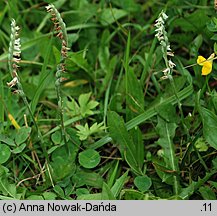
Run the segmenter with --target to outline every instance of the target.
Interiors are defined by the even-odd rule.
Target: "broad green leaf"
[[[54,144],[57,145],[61,143],[62,137],[61,132],[59,131],[54,132],[51,136],[51,138]]]
[[[51,192],[45,192],[42,194],[45,200],[55,200],[57,196],[55,193]]]
[[[62,156],[56,156],[52,162],[50,162],[52,175],[52,178],[57,181],[61,180],[65,178],[73,175],[76,169],[76,166],[74,162],[70,160],[68,152],[67,154],[66,152],[65,156],[61,157]],[[59,148],[55,150],[53,154],[57,151],[61,149],[62,148]],[[64,147],[65,149],[65,146]]]
[[[143,139],[141,129],[140,131],[139,127],[136,127],[130,130],[130,132],[131,136],[133,140],[134,145],[135,143],[136,152],[136,156],[139,166],[142,169],[144,162],[144,157],[145,149],[144,149],[145,147]]]
[[[90,194],[89,190],[86,188],[78,188],[78,190],[77,188],[75,192],[77,196],[85,195],[86,194]]]
[[[99,164],[101,159],[99,154],[96,150],[90,149],[88,149],[80,153],[79,154],[79,163],[85,168],[86,168],[90,169],[95,167]]]
[[[83,54],[82,52],[75,53],[73,52],[69,52],[68,54],[68,58],[66,60],[66,67],[69,71],[74,68],[77,67],[83,69],[89,76],[89,78],[93,79],[92,70],[91,66],[88,63],[86,59],[84,59]]]
[[[118,178],[113,186],[112,186],[111,191],[113,194],[115,198],[116,196],[116,199],[119,195],[124,186],[124,185],[128,179],[129,179],[128,174],[129,171],[126,171],[122,176]]]
[[[217,132],[216,134],[217,128],[217,116],[211,111],[205,108],[201,107],[199,110],[200,115],[202,119],[203,125],[203,134],[205,139],[213,148],[217,149]]]
[[[59,185],[55,185],[53,189],[56,193],[57,194],[62,198],[65,197],[64,191]]]
[[[11,151],[9,147],[7,145],[3,144],[0,143],[0,164],[2,164],[6,162],[10,157],[11,153]]]
[[[100,45],[99,50],[99,62],[101,67],[104,71],[105,72],[107,73],[109,61],[110,54],[109,49],[108,39],[110,35],[110,31],[109,33],[108,29],[105,29],[103,33],[102,33]]]
[[[17,147],[10,151],[13,153],[16,154],[20,153],[25,149],[26,145],[26,143],[22,143],[21,145]]]
[[[93,194],[84,194],[77,197],[77,200],[101,200],[101,195],[102,197],[101,193],[97,193]]]
[[[29,136],[31,131],[31,128],[29,127],[21,127],[17,132],[15,139],[16,144],[19,145],[25,142]]]
[[[115,198],[112,192],[111,191],[111,190],[105,182],[104,181],[102,189],[101,198],[103,200],[115,200]]]
[[[0,190],[4,196],[8,196],[9,194],[9,196],[14,198],[15,200],[16,198],[16,185],[14,184],[10,184],[6,176],[5,175],[1,177],[0,180]]]
[[[7,144],[11,146],[16,146],[16,145],[13,139],[10,138],[5,136],[5,135],[0,134],[0,141]]]
[[[114,8],[110,9],[111,8],[105,8],[102,12],[100,17],[100,21],[103,26],[105,26],[109,25],[113,23],[117,20],[127,15],[128,13],[125,11],[121,9]]]
[[[144,195],[143,193],[136,190],[131,189],[127,189],[123,191],[123,198],[121,199],[128,200],[142,200],[144,196]]]
[[[164,159],[166,163],[167,168],[176,171],[178,171],[178,162],[177,158],[175,154],[175,146],[173,142],[173,139],[175,135],[175,131],[177,127],[178,126],[174,123],[168,123],[164,120],[162,118],[158,118],[158,124],[156,128],[158,132],[160,137],[157,142],[162,148],[164,153]]]
[[[138,189],[142,192],[145,192],[146,191],[151,187],[152,183],[151,178],[150,178],[147,176],[138,176],[134,179],[134,183]]]
[[[180,27],[183,31],[187,31],[187,32],[191,31],[193,32],[197,31],[202,30],[206,27],[206,24],[209,20],[209,18],[205,10],[199,9],[201,10],[196,10],[192,13],[186,13],[184,17],[181,17],[175,20],[172,24],[172,26]],[[199,20],[201,20],[201,22],[196,22]]]
[[[51,50],[52,39],[49,39],[48,42],[45,47],[46,47],[45,55],[43,65],[40,73],[39,74],[39,80],[38,85],[36,90],[35,88],[35,93],[33,98],[31,102],[31,110],[33,114],[34,115],[36,108],[37,105],[41,95],[45,89],[49,82],[51,82],[52,78],[52,73],[48,70],[47,69],[47,64],[48,66]]]
[[[165,99],[159,103],[158,103],[153,107],[152,107],[145,111],[141,114],[130,120],[126,123],[126,127],[128,131],[129,130],[135,127],[149,119],[157,114],[156,110],[156,107],[162,105],[162,103],[169,104],[176,104],[177,102],[175,95],[165,98]],[[193,88],[191,84],[184,89],[179,92],[178,93],[179,100],[181,101],[184,99],[185,99],[191,95],[192,95],[193,91]],[[90,147],[95,149],[100,147],[104,145],[109,142],[111,142],[112,138],[110,136],[106,135],[106,136],[102,138],[92,145],[92,146]]]
[[[176,111],[173,105],[172,104],[168,104],[162,103],[162,105],[156,107],[156,110],[159,116],[168,122],[177,122],[178,120],[178,114],[177,116]]]
[[[31,196],[27,197],[27,200],[44,200],[43,196],[37,195],[29,195]]]
[[[210,187],[206,186],[203,186],[199,188],[199,191],[204,200],[216,200],[216,196],[215,193]]]
[[[159,117],[158,120],[158,124],[156,128],[158,132],[160,137],[157,142],[162,148],[164,153],[163,156],[164,160],[166,164],[167,169],[173,170],[172,171],[176,174],[178,174],[179,170],[178,163],[178,159],[175,154],[175,146],[173,142],[173,139],[175,135],[175,131],[177,127],[178,126],[174,123],[169,123]],[[174,175],[173,177],[174,185],[173,183],[174,193],[177,195],[179,191],[180,185],[178,179],[176,175]]]
[[[129,68],[126,75],[126,98],[128,119],[131,119],[136,116],[144,112],[144,95],[143,90],[132,68]]]
[[[116,113],[112,111],[108,113],[108,123],[110,135],[115,142],[118,143],[120,152],[121,152],[127,162],[134,172],[139,173],[141,173],[141,169],[138,164],[138,162],[136,156],[136,149],[134,144],[132,141],[132,137],[130,137],[129,133],[128,133],[122,117],[121,117]]]
[[[103,179],[98,173],[87,171],[82,170],[78,170],[74,175],[73,173],[72,180],[74,184],[76,184],[77,187],[80,187],[84,185],[92,186],[96,188],[102,188],[103,183]]]

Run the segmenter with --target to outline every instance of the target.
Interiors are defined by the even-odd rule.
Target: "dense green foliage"
[[[217,96],[216,89],[217,83],[216,64],[214,59],[212,73],[206,76],[201,75],[201,66],[197,65],[197,59],[200,54],[206,58],[217,51],[216,39],[217,21],[213,1],[203,0],[109,0],[76,0],[70,1],[62,0],[41,2],[37,0],[24,1],[14,0],[12,1],[0,1],[0,199],[131,199],[135,200],[176,199],[216,199],[217,184],[215,180],[217,176]],[[57,67],[61,60],[61,40],[56,35],[50,14],[45,11],[47,3],[53,3],[60,13],[66,25],[69,51],[65,61],[66,73],[60,87],[63,103],[63,118],[66,134],[64,142],[57,96],[55,87]],[[7,62],[11,31],[11,19],[16,19],[21,40],[21,60],[18,72],[31,112],[17,92],[17,85],[10,88],[6,84],[11,80]],[[172,60],[176,65],[173,70],[172,79],[162,79],[165,64],[161,46],[155,36],[156,32],[155,21],[163,9],[168,16],[165,27],[173,54]],[[31,117],[32,113],[42,137],[38,136],[38,131]]]

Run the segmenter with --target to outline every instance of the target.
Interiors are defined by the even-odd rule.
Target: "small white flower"
[[[10,88],[14,86],[18,83],[18,78],[16,77],[14,77],[13,80],[8,83],[7,81],[7,84]]]
[[[48,12],[52,11],[53,10],[52,5],[49,5],[45,7]]]
[[[175,62],[174,64],[170,59],[168,62],[170,68],[172,68],[176,66]]]
[[[164,39],[164,37],[162,36],[156,36],[159,41],[163,41]]]
[[[15,51],[20,52],[21,52],[20,47],[20,46],[15,45],[14,48]]]
[[[170,72],[170,68],[167,68],[162,71],[163,72],[165,76]]]
[[[159,28],[163,26],[162,23],[157,22],[153,25],[157,28]]]
[[[164,21],[162,17],[161,16],[156,20],[156,24],[154,25],[160,24],[164,24]]]
[[[12,18],[11,25],[11,26],[15,26],[16,24],[15,20],[13,19]]]
[[[171,51],[170,45],[167,45],[167,51]]]
[[[173,58],[174,54],[173,52],[167,52],[168,57],[169,56],[172,56]]]
[[[20,30],[20,27],[19,26],[15,26],[15,30],[18,31]]]
[[[161,14],[163,19],[165,20],[169,18],[168,17],[163,11],[162,14]]]
[[[21,60],[21,59],[15,56],[14,55],[13,61],[18,64]]]
[[[164,76],[163,76],[159,79],[163,80],[168,79],[168,76],[166,75]]]
[[[155,35],[156,38],[157,36],[157,38],[162,36],[162,33],[161,32],[157,32]]]
[[[13,54],[13,56],[20,57],[21,52],[19,51],[14,51]]]

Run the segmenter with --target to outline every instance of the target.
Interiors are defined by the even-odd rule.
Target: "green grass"
[[[214,6],[207,0],[176,1],[107,0],[44,1],[54,4],[60,13],[66,26],[69,51],[66,59],[61,54],[61,39],[57,38],[54,26],[45,8],[46,4],[37,1],[14,1],[6,4],[3,0],[0,4],[0,171],[0,199],[91,199],[131,200],[186,199],[194,200],[203,199],[216,199],[217,153],[217,126],[216,59],[213,60],[212,71],[208,76],[201,76],[202,67],[197,64],[197,59],[200,54],[207,58],[213,53],[217,53],[216,39],[217,24]],[[17,25],[22,28],[19,32],[21,40],[21,60],[18,72],[29,108],[16,91],[18,86],[10,88],[6,84],[12,80],[7,61],[11,30],[11,18],[16,20]],[[161,79],[168,62],[156,37],[155,21],[163,9],[168,16],[165,27],[171,48],[174,53],[172,60],[176,65],[173,70],[171,79]],[[63,61],[67,72],[60,75],[65,79],[56,90],[55,83],[60,77],[54,75]],[[62,108],[63,116],[59,115]],[[30,118],[33,113],[34,119]]]

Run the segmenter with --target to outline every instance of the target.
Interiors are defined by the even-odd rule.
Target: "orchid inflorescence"
[[[11,31],[9,49],[8,60],[9,64],[9,68],[12,78],[12,80],[6,84],[10,87],[10,88],[14,86],[19,82],[19,78],[17,72],[21,58],[20,59],[21,51],[21,47],[19,35],[18,31],[20,30],[20,27],[16,25],[16,23],[14,19],[12,19],[11,24]]]
[[[154,31],[158,32],[155,34],[155,36],[159,41],[162,48],[162,51],[166,66],[166,69],[163,70],[164,76],[161,78],[163,79],[167,79],[172,73],[173,68],[176,66],[174,62],[171,59],[174,55],[171,49],[170,45],[165,28],[165,21],[169,18],[163,10],[159,15],[159,16],[155,23],[156,30]],[[167,58],[170,57],[170,59]]]
[[[50,13],[52,17],[51,20],[54,24],[55,29],[57,33],[57,35],[56,35],[62,42],[62,44],[61,55],[66,58],[67,56],[67,51],[70,49],[66,46],[68,46],[68,42],[67,37],[66,28],[65,24],[62,19],[60,14],[57,10],[53,4],[49,4],[46,8],[47,12],[49,12]]]
[[[66,137],[65,127],[64,125],[63,114],[64,112],[62,95],[60,86],[62,81],[66,80],[64,79],[66,78],[62,77],[63,72],[65,72],[65,61],[67,57],[67,53],[69,49],[67,46],[68,46],[67,33],[65,24],[60,14],[53,4],[49,4],[46,8],[47,12],[51,14],[52,17],[51,20],[53,22],[55,29],[57,33],[56,36],[60,39],[62,44],[61,51],[61,60],[59,64],[57,66],[56,77],[56,81],[55,83],[58,101],[59,113],[60,114],[61,130],[62,136],[65,144],[67,144]],[[68,149],[69,151],[69,146]]]

